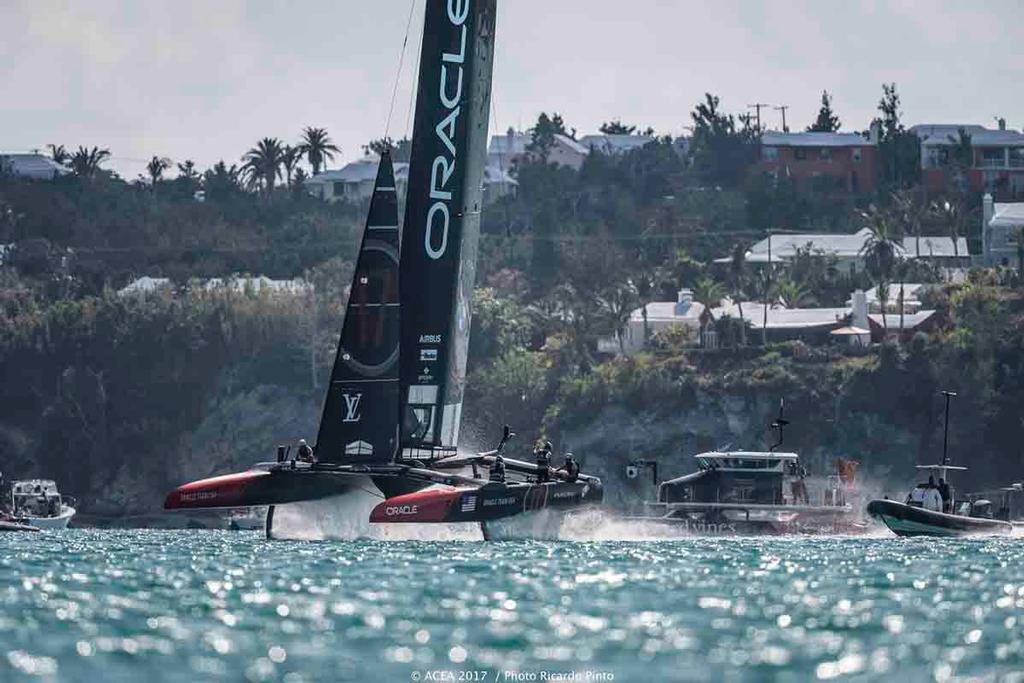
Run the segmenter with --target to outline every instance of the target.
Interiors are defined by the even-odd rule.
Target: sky
[[[905,123],[975,123],[994,127],[999,115],[1014,129],[1024,128],[1024,4],[1018,0],[982,2],[836,0],[714,1],[499,0],[492,131],[529,127],[540,111],[557,111],[581,133],[594,132],[603,121],[618,119],[674,135],[685,134],[690,112],[706,91],[720,96],[724,111],[740,114],[755,102],[789,106],[786,119],[793,131],[813,121],[823,88],[831,93],[844,130],[865,130],[875,113],[883,82],[895,82],[902,99]],[[408,133],[412,86],[425,0],[217,0],[213,2],[184,0],[0,0],[0,152],[27,151],[50,143],[107,147],[114,154],[110,166],[129,179],[137,177],[153,154],[208,166],[223,158],[232,164],[263,136],[296,142],[304,126],[324,126],[343,151],[332,167],[360,157],[364,142],[383,135],[398,74],[391,136]],[[780,112],[766,107],[762,119],[771,128],[781,128]],[[402,72],[398,65],[410,15],[411,27]]]

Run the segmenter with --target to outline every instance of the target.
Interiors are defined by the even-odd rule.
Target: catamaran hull
[[[287,465],[282,467],[258,468],[243,472],[219,476],[188,483],[173,490],[166,498],[164,507],[169,510],[249,507],[292,503],[320,499],[343,494],[352,491],[366,477],[302,467],[291,468]]]
[[[376,506],[370,516],[370,522],[387,524],[402,523],[432,524],[436,523],[491,522],[543,510],[567,510],[600,504],[603,499],[603,487],[595,480],[584,482],[551,482],[543,484],[491,484],[474,488],[439,488],[389,498]]]
[[[943,513],[912,506],[890,500],[873,500],[868,503],[867,510],[868,514],[881,521],[895,534],[902,537],[927,536],[1007,535],[1013,533],[1013,527],[1010,523],[998,520],[961,516]]]

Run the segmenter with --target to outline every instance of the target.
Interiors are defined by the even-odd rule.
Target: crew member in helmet
[[[550,480],[550,473],[552,446],[549,440],[542,443],[538,442],[538,444],[534,451],[537,465],[537,479],[538,483],[543,483]]]
[[[490,467],[489,476],[489,481],[493,483],[505,483],[506,479],[506,470],[503,457],[498,453]]]
[[[564,479],[569,482],[576,482],[579,476],[580,470],[579,464],[575,460],[573,455],[570,451],[565,454],[563,465],[556,470],[564,473]]]
[[[316,462],[316,459],[312,450],[304,439],[299,439],[296,457],[297,461],[311,464]]]

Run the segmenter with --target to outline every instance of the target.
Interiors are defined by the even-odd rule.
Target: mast
[[[941,392],[945,397],[945,407],[944,430],[943,453],[942,465],[945,466],[949,465],[948,452],[948,435],[949,419],[950,399],[958,394],[954,392],[946,390]]]
[[[470,325],[470,303],[474,287],[492,75],[496,0],[427,0],[401,252],[402,307],[400,357],[400,397],[403,402],[401,446],[406,449],[450,450],[457,447]]]
[[[326,397],[315,449],[318,460],[325,462],[380,462],[392,460],[397,450],[397,416],[399,408],[398,371],[400,308],[398,281],[399,247],[398,213],[395,180],[390,153],[385,151],[381,156],[360,250],[358,254],[340,339]]]

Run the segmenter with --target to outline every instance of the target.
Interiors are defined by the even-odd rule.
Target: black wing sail
[[[466,365],[471,298],[474,285],[490,99],[496,0],[427,0],[409,173],[401,259],[402,302],[401,383],[404,405],[402,447],[408,449],[452,449],[457,445]]]
[[[397,452],[399,401],[399,348],[400,314],[398,271],[399,265],[399,237],[397,199],[394,172],[390,156],[386,151],[381,157],[362,242],[358,255],[338,348],[326,397],[315,450],[318,460],[328,462],[379,462],[392,460]]]

